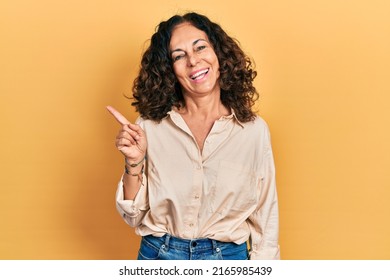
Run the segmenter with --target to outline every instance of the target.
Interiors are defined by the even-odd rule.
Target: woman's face
[[[189,23],[183,23],[176,26],[173,30],[170,42],[170,52],[173,63],[173,70],[181,86],[184,95],[199,96],[204,96],[210,94],[219,93],[220,89],[218,79],[220,74],[219,69],[219,64],[218,59],[211,44],[208,39],[206,33],[198,29]]]

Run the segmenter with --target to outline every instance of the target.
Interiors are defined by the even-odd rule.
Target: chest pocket
[[[257,200],[257,186],[258,178],[252,169],[250,168],[233,162],[221,161],[218,168],[217,178],[215,188],[214,210],[218,208],[222,211],[221,206],[225,211],[234,210],[245,211],[256,204]]]

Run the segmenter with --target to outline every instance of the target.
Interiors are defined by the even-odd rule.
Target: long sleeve
[[[145,174],[143,174],[143,181],[141,187],[138,192],[134,200],[124,200],[123,195],[123,185],[122,178],[118,184],[116,195],[116,206],[119,213],[125,221],[128,224],[132,227],[136,227],[140,225],[142,219],[149,208],[148,196],[147,187],[147,180]]]
[[[250,235],[251,247],[250,259],[280,259],[280,252],[278,240],[279,238],[279,219],[278,202],[275,177],[275,169],[273,155],[270,142],[268,129],[266,132],[266,147],[264,157],[262,172],[262,177],[259,181],[259,204],[255,211],[249,218]]]

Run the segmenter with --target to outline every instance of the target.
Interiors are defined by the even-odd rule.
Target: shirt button
[[[194,227],[192,226],[195,224],[191,223],[189,225],[190,227]]]
[[[195,199],[199,199],[199,195],[195,195]]]

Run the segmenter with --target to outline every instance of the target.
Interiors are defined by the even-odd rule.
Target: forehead
[[[195,41],[199,39],[203,39],[207,41],[209,41],[207,36],[205,32],[195,27],[190,23],[186,22],[187,23],[182,23],[178,25],[173,29],[170,42],[170,48],[171,50],[176,48],[183,47],[187,44],[191,44]]]

